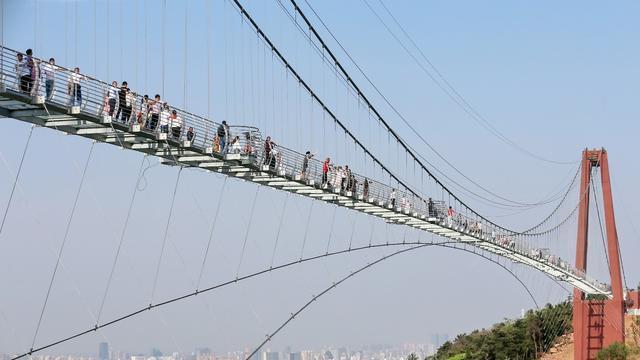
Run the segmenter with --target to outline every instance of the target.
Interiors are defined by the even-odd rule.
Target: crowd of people
[[[183,135],[185,124],[177,109],[173,108],[157,94],[151,99],[147,94],[139,98],[137,93],[130,90],[127,81],[113,81],[105,90],[102,114],[124,124],[131,125],[136,124],[149,131],[165,134],[175,140],[185,139],[194,143],[197,134],[191,125]],[[54,95],[57,72],[68,72],[67,81],[67,93],[69,100],[69,106],[81,106],[83,100],[82,85],[86,78],[77,66],[71,72],[57,66],[54,58],[41,63],[34,57],[32,49],[27,49],[24,54],[18,52],[15,66],[17,85],[20,92],[33,96],[40,95],[40,86],[44,83],[45,99],[49,102]],[[501,246],[515,251],[521,247],[528,249],[523,251],[530,257],[547,260],[556,266],[568,268],[568,264],[557,257],[548,255],[541,249],[519,246],[512,236],[483,228],[483,221],[472,220],[456,212],[451,206],[445,207],[429,198],[423,202],[427,217],[441,222],[441,224],[476,237],[487,239]],[[369,201],[372,181],[365,177],[357,177],[347,165],[334,165],[328,156],[321,164],[320,187],[347,196],[357,196]],[[254,139],[249,132],[243,133],[243,141],[239,135],[232,134],[229,125],[223,120],[211,137],[204,142],[211,141],[213,151],[221,155],[232,154],[257,155],[254,146]],[[269,135],[264,142],[260,164],[279,174],[284,174],[287,166],[284,162],[284,152]],[[387,207],[406,212],[412,211],[412,197],[407,197],[404,192],[399,195],[397,189],[392,188],[387,196]],[[302,157],[299,175],[301,180],[308,181],[316,172],[310,171],[311,161],[316,155],[307,150]]]
[[[195,141],[196,135],[193,127],[189,126],[184,134],[184,121],[177,109],[170,107],[167,102],[163,102],[160,95],[156,94],[152,100],[147,94],[140,99],[137,93],[130,90],[127,81],[123,81],[119,86],[117,81],[113,81],[105,90],[104,103],[101,110],[103,115],[110,117],[114,120],[129,125],[138,124],[143,128],[153,132],[165,133],[175,140],[185,139],[191,142]],[[71,71],[57,66],[54,58],[50,58],[48,62],[40,61],[33,57],[33,49],[28,49],[23,53],[17,53],[15,67],[18,91],[31,96],[37,96],[41,94],[41,87],[44,83],[44,96],[46,101],[51,101],[56,91],[57,74],[67,73],[67,85],[68,107],[79,107],[83,105],[83,82],[88,79],[80,73],[80,68],[76,67]],[[224,144],[218,151],[224,151]],[[222,143],[228,138],[223,136]]]

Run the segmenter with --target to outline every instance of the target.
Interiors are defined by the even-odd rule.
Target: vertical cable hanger
[[[138,78],[139,70],[138,72],[139,64],[139,56],[138,52],[139,44],[139,6],[137,0],[134,5],[134,18],[136,19],[135,24],[135,32],[134,30],[135,38],[135,43],[133,44],[134,50],[134,66],[135,78],[135,82],[139,87],[139,76]]]
[[[93,67],[94,75],[97,79],[98,75],[97,64],[97,7],[97,0],[93,0],[92,4],[93,6],[93,25],[94,23],[93,30],[93,48],[94,62]],[[136,46],[136,50],[137,52],[137,48]]]
[[[235,119],[236,122],[243,121],[247,118],[246,113],[245,105],[246,105],[245,91],[246,85],[245,68],[246,62],[246,57],[244,53],[245,49],[244,38],[244,17],[240,16],[240,29],[239,33],[240,41],[239,40],[240,48],[240,56],[239,58],[241,62],[240,73],[241,71],[241,95],[240,118]]]
[[[165,53],[166,33],[165,29],[166,17],[166,4],[167,0],[163,0],[162,6],[161,21],[161,43],[162,41],[161,48],[161,77],[162,82],[161,87],[162,90],[161,95],[163,99],[166,93],[165,92]]]
[[[206,24],[207,40],[207,118],[212,122],[211,107],[212,98],[211,95],[211,56],[213,44],[212,43],[212,23],[211,18],[212,16],[211,1],[205,1]],[[204,139],[208,139],[209,127],[209,122],[206,122],[206,125]]]
[[[107,1],[107,13],[106,20],[107,24],[106,39],[105,49],[106,55],[106,75],[110,83],[110,1]]]
[[[143,11],[144,17],[144,67],[144,85],[145,93],[148,93],[148,67],[149,69],[148,62],[148,20],[147,11]],[[145,10],[149,8],[147,1],[149,0],[144,0],[144,8]]]
[[[123,63],[124,55],[123,26],[123,4],[124,0],[120,0],[119,5],[119,37],[120,59],[120,76],[121,82],[124,78],[124,67]]]
[[[38,23],[39,25],[38,18],[38,0],[34,0],[34,34],[33,47],[37,52],[38,50],[38,41],[37,43],[38,37]],[[1,2],[4,4],[4,1]],[[4,46],[4,43],[1,44]]]
[[[78,6],[79,1],[76,1],[74,7],[74,39],[75,43],[74,48],[74,63],[78,65],[78,24],[79,20],[78,13]]]
[[[65,50],[65,61],[66,63],[70,63],[69,54],[68,38],[69,16],[69,2],[65,2],[64,21],[64,28]]]
[[[187,83],[189,82],[188,73],[188,23],[189,1],[185,1],[184,28],[184,65],[183,88],[183,104],[184,110],[188,110],[188,88]],[[207,44],[207,52],[209,52],[208,48],[210,47],[210,44]],[[208,97],[207,104],[210,100]]]

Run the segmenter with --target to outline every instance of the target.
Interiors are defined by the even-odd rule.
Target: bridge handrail
[[[584,280],[602,291],[608,291],[607,285],[592,279],[559,257],[545,256],[536,248],[527,243],[517,234],[507,232],[473,213],[469,216],[459,211],[452,217],[448,217],[446,202],[432,199],[433,205],[429,210],[428,201],[405,189],[393,187],[352,171],[353,182],[348,179],[343,183],[337,166],[332,166],[327,179],[323,183],[322,160],[314,157],[309,159],[306,174],[302,178],[302,166],[305,155],[292,149],[277,145],[268,157],[265,152],[264,142],[259,129],[252,126],[229,126],[226,149],[216,148],[217,131],[221,124],[175,107],[170,107],[182,121],[181,129],[173,133],[170,128],[177,124],[170,120],[165,124],[169,127],[166,139],[184,141],[188,128],[192,127],[195,135],[190,146],[205,151],[209,149],[220,155],[237,153],[253,161],[252,166],[260,168],[267,164],[271,172],[296,180],[308,180],[315,186],[366,203],[372,203],[416,217],[436,222],[458,232],[487,241],[525,257],[541,262],[552,268]],[[99,117],[107,115],[108,107],[107,95],[111,85],[107,83],[80,73],[82,94],[80,112],[86,115]],[[142,95],[130,89],[131,115],[120,123],[131,128],[139,124],[139,131],[156,136],[161,130],[161,120],[165,120],[159,113],[155,127],[148,127],[151,117]],[[73,105],[73,90],[67,85],[73,70],[57,65],[52,86],[52,95],[47,101],[62,107]],[[18,51],[1,46],[0,53],[2,62],[0,80],[5,85],[20,91],[20,80],[15,71]],[[46,83],[42,79],[43,60],[33,57],[38,66],[30,96],[41,96]],[[117,95],[112,120],[119,121],[114,118],[121,109],[120,99]],[[237,145],[229,145],[235,136],[239,136]],[[366,180],[369,189],[365,195],[364,186]],[[395,192],[395,205],[391,204]]]
[[[111,85],[105,82],[79,72],[81,91],[81,101],[79,106],[81,113],[96,116],[107,115],[107,96]],[[189,127],[193,128],[195,136],[192,146],[203,149],[211,146],[217,130],[221,124],[197,115],[174,106],[169,106],[169,111],[176,110],[178,118],[182,120],[182,126],[178,136],[174,140],[184,140]],[[74,70],[55,64],[55,68],[52,95],[47,101],[63,107],[68,107],[73,104],[74,92],[68,85]],[[144,126],[150,117],[150,113],[143,108],[144,97],[132,89],[128,89],[132,92],[130,117],[121,122],[130,127],[136,124],[142,125],[140,131],[150,134],[156,134],[161,131],[159,122],[152,130]],[[2,81],[8,86],[20,91],[20,80],[15,72],[18,51],[2,46],[0,48],[2,59]],[[36,74],[30,96],[41,96],[46,93],[46,82],[43,68],[48,62],[42,59],[33,57],[36,67]],[[250,132],[254,138],[261,138],[258,128],[250,126],[230,126],[230,129],[242,130],[241,133]],[[120,103],[120,97],[116,95],[116,102],[113,113],[113,118],[124,109]],[[170,129],[175,125],[169,118],[168,127],[168,138],[172,138]],[[246,139],[241,136],[240,140],[242,149],[246,144]],[[163,119],[158,116],[158,122]]]

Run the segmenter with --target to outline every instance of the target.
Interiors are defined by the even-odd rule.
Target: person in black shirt
[[[229,135],[229,128],[226,121],[224,120],[223,120],[221,125],[217,128],[217,135],[219,139],[220,143],[220,152],[221,154],[225,154],[227,149],[226,148],[228,144],[227,143]]]
[[[118,95],[119,104],[117,113],[116,118],[121,120],[124,124],[128,121],[131,114],[131,105],[127,106],[127,95],[129,91],[127,82],[123,81],[119,90]]]

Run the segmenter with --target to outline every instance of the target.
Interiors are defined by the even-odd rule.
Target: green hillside
[[[535,359],[552,347],[560,336],[571,332],[572,307],[570,302],[565,302],[555,305],[548,304],[542,309],[528,311],[523,318],[515,320],[509,320],[496,324],[490,329],[477,330],[467,334],[458,335],[455,340],[447,342],[440,347],[435,355],[427,358],[427,360],[442,360],[509,359]]]

